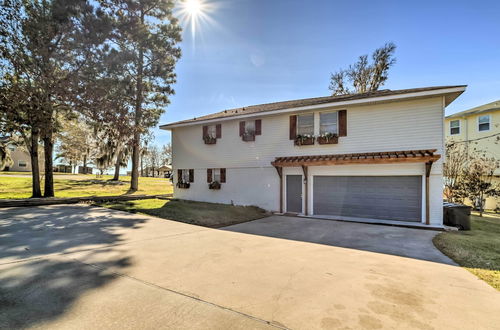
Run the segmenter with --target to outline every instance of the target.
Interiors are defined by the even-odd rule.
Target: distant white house
[[[442,168],[444,149],[444,109],[464,91],[467,86],[445,86],[400,90],[385,90],[353,95],[320,97],[258,105],[228,110],[161,126],[172,133],[174,197],[183,199],[244,205],[254,205],[273,211],[346,220],[388,220],[436,225],[442,225]]]
[[[32,172],[32,167],[31,160],[29,152],[22,146],[17,146],[10,143],[8,146],[11,158],[12,158],[12,165],[5,167],[3,171],[22,172]],[[44,164],[43,153],[39,159],[39,167],[41,172],[45,171],[44,170]]]

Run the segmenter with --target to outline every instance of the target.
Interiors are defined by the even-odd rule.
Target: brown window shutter
[[[339,136],[347,136],[347,115],[346,110],[341,110],[338,112],[339,126]]]
[[[189,182],[194,182],[194,169],[189,169]]]
[[[182,169],[178,169],[177,171],[178,179],[177,177],[177,182],[181,182],[182,180]]]
[[[290,132],[289,131],[290,136],[290,140],[295,140],[297,135],[296,133],[297,129],[297,116],[295,115],[291,116],[290,117],[290,128],[289,126]]]
[[[239,135],[242,136],[244,134],[245,130],[245,121],[241,121],[239,124]]]
[[[257,119],[256,121],[255,119],[255,135],[261,135],[262,133],[262,123],[261,119]]]
[[[226,181],[226,170],[225,168],[221,168],[220,171],[220,179],[221,183],[225,183]]]
[[[217,124],[216,127],[216,138],[221,138],[221,124]]]
[[[210,183],[212,182],[212,169],[207,169],[207,182]]]
[[[208,126],[203,126],[202,138],[205,138],[208,134]]]

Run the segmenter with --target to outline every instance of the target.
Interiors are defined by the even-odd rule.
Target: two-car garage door
[[[315,215],[326,215],[347,217],[411,221],[421,221],[422,189],[422,176],[313,176],[313,210]]]

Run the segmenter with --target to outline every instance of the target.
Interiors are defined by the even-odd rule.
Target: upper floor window
[[[255,121],[248,121],[246,122],[245,123],[245,132],[243,133],[250,135],[255,135]]]
[[[314,115],[312,112],[311,114],[299,115],[297,117],[297,135],[302,135],[300,136],[309,135],[314,135]]]
[[[263,134],[262,133],[262,123],[261,119],[256,119],[258,120],[244,121],[240,121],[239,124],[239,134],[242,138],[243,141],[255,141],[255,136]]]
[[[334,134],[338,134],[338,125],[337,127],[338,119],[338,112],[327,112],[325,113],[320,113],[320,135],[323,135],[329,133]]]
[[[8,145],[10,146],[8,147],[10,151],[15,151],[16,149],[16,147],[12,145]]]
[[[216,138],[216,125],[208,125],[207,128],[207,136],[211,138]]]
[[[490,130],[490,115],[484,115],[478,117],[478,131],[486,131]]]
[[[450,121],[450,135],[455,135],[460,134],[460,120],[454,120]]]
[[[221,138],[222,134],[221,124],[217,124],[213,125],[207,125],[202,127],[203,130],[202,137],[206,145],[207,144],[215,144],[217,139]]]

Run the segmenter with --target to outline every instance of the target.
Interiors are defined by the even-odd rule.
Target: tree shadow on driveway
[[[69,310],[77,299],[84,293],[107,285],[118,277],[108,269],[123,271],[132,265],[132,259],[121,251],[116,251],[115,245],[125,241],[123,228],[132,229],[140,228],[148,219],[121,214],[112,216],[108,210],[75,205],[49,206],[33,208],[22,208],[0,209],[0,328],[5,329],[30,327],[59,317]],[[115,250],[115,257],[89,265],[72,258],[70,253],[85,250],[88,256]]]

